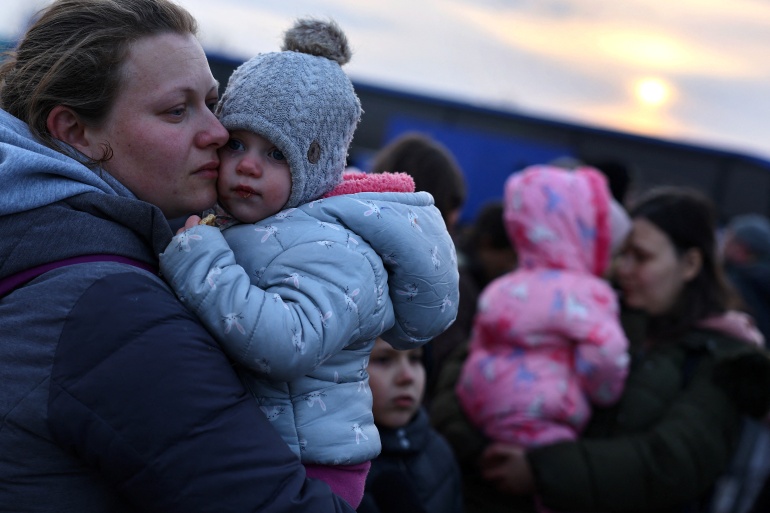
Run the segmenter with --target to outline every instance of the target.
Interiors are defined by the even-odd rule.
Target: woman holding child
[[[432,407],[433,422],[449,440],[463,465],[467,511],[534,511],[533,495],[550,510],[591,512],[681,511],[703,499],[727,464],[737,440],[742,415],[762,416],[768,411],[770,384],[770,359],[755,346],[762,338],[746,316],[730,310],[729,296],[716,259],[714,214],[712,205],[700,195],[686,189],[660,189],[642,197],[630,212],[634,227],[616,265],[617,279],[625,307],[624,326],[631,344],[631,364],[624,392],[616,405],[597,409],[581,438],[525,450],[514,445],[489,444],[468,423],[455,397],[454,388],[464,355],[457,353],[455,364],[447,367],[440,381],[442,392]]]
[[[218,88],[196,35],[196,22],[187,11],[166,0],[57,0],[44,10],[0,69],[0,172],[4,188],[0,200],[0,364],[0,504],[17,512],[193,512],[212,511],[349,512],[353,510],[319,481],[307,479],[299,460],[283,443],[241,381],[221,348],[157,275],[158,256],[173,237],[167,220],[203,210],[215,204],[218,154],[229,135],[212,112],[218,100]]]

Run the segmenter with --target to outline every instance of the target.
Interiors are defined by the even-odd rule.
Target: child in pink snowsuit
[[[462,405],[472,422],[491,440],[530,447],[576,438],[588,420],[592,404],[610,405],[621,396],[628,367],[627,340],[619,322],[617,297],[611,287],[602,277],[609,266],[612,254],[628,236],[631,223],[624,210],[611,198],[604,176],[594,169],[585,167],[572,171],[546,166],[532,166],[511,176],[506,182],[504,218],[507,230],[519,256],[519,268],[490,283],[480,296],[469,353],[456,390]]]

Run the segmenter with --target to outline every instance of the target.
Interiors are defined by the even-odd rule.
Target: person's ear
[[[69,145],[88,157],[93,158],[93,147],[89,144],[89,140],[86,134],[86,127],[80,118],[71,108],[61,105],[57,105],[49,112],[46,122],[47,128],[52,137]]]
[[[689,281],[696,277],[701,270],[703,263],[702,252],[696,248],[689,248],[682,256],[681,260],[683,268],[683,277],[685,281]]]

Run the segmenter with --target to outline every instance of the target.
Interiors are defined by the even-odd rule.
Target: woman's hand
[[[186,221],[184,226],[178,229],[176,233],[178,235],[185,231],[194,227],[198,225],[201,220],[200,216],[195,215],[191,215]]]
[[[533,474],[526,456],[526,452],[522,447],[500,443],[493,443],[485,449],[480,459],[481,473],[484,478],[494,483],[501,493],[513,495],[531,495],[535,491]]]

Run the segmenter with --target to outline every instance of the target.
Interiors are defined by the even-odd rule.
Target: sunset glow
[[[651,107],[658,107],[668,103],[671,97],[671,88],[664,80],[657,78],[645,78],[636,82],[634,86],[634,93],[637,100],[643,105]]]

